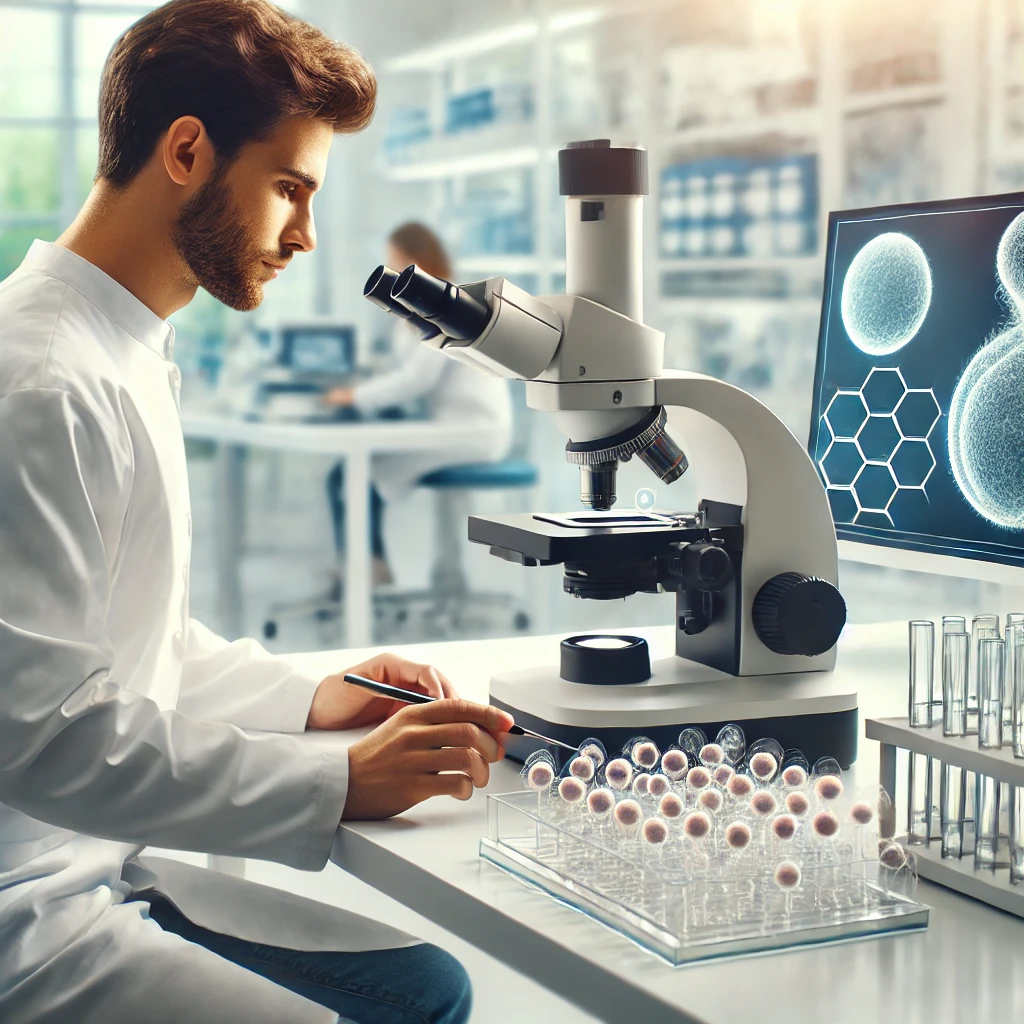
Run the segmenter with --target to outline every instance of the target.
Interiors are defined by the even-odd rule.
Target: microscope
[[[469,537],[498,556],[526,566],[563,565],[565,593],[586,600],[614,600],[640,592],[676,594],[675,657],[651,663],[645,640],[627,636],[577,636],[561,641],[560,664],[494,675],[490,684],[490,702],[509,711],[520,725],[572,745],[597,736],[611,753],[640,733],[667,749],[685,727],[698,726],[711,738],[728,721],[741,725],[750,740],[769,735],[813,760],[830,754],[846,769],[857,757],[857,695],[835,671],[836,643],[846,620],[846,606],[838,590],[837,541],[829,504],[808,452],[774,413],[744,390],[703,374],[664,369],[664,335],[642,322],[642,202],[648,191],[647,153],[602,139],[571,143],[559,153],[559,190],[566,198],[566,295],[535,297],[500,277],[459,286],[408,266],[400,274],[381,266],[366,281],[365,297],[418,328],[422,341],[487,372],[525,381],[527,405],[550,414],[566,439],[566,461],[579,467],[581,511],[469,517]],[[702,496],[695,510],[675,512],[614,511],[618,465],[636,457],[668,486],[690,470]],[[525,736],[508,754],[524,758],[531,749]]]

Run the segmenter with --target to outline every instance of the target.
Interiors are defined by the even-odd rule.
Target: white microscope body
[[[616,464],[637,455],[668,484],[687,470],[687,455],[703,502],[696,514],[633,528],[607,511],[584,515],[470,518],[470,538],[526,565],[566,562],[566,590],[578,596],[605,598],[664,587],[677,590],[676,657],[655,662],[646,681],[597,685],[564,679],[554,665],[492,678],[491,702],[510,710],[524,726],[572,743],[597,734],[611,750],[640,732],[666,747],[683,727],[740,722],[751,739],[768,734],[814,758],[829,753],[846,766],[856,758],[857,693],[835,673],[835,643],[846,617],[839,593],[837,541],[827,498],[806,450],[774,413],[743,390],[703,374],[664,370],[664,335],[642,323],[642,197],[647,191],[646,152],[597,141],[573,144],[560,153],[560,189],[566,197],[566,294],[536,298],[499,277],[459,287],[431,291],[422,273],[408,267],[383,302],[383,285],[372,276],[366,292],[383,306],[420,322],[428,343],[495,374],[525,380],[528,406],[551,414],[568,441],[567,458],[581,467],[581,501],[593,509],[608,510],[615,502]],[[706,587],[692,560],[713,545],[730,554],[731,570]]]

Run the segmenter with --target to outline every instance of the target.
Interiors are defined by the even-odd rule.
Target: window
[[[97,111],[100,76],[110,48],[129,25],[159,4],[142,0],[0,0],[0,281],[18,267],[34,238],[54,240],[72,220],[92,187],[98,155]],[[205,349],[219,347],[234,315],[202,293],[192,307],[175,318],[179,338],[178,353],[185,356],[192,338]],[[312,308],[313,279],[310,266],[293,267],[268,298],[284,308]],[[276,0],[280,6],[297,14],[303,0]]]

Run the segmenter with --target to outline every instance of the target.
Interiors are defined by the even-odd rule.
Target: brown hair
[[[419,268],[434,276],[450,280],[453,274],[451,262],[442,242],[436,233],[422,223],[414,222],[406,222],[394,229],[388,237],[388,242],[396,249],[409,256]],[[400,271],[405,268],[393,268]]]
[[[120,186],[128,184],[148,161],[161,134],[179,117],[191,115],[202,121],[220,160],[231,161],[245,143],[266,138],[285,117],[303,115],[330,123],[337,132],[359,132],[373,116],[377,84],[372,69],[356,51],[328,38],[323,32],[263,0],[172,0],[139,19],[118,39],[105,63],[100,90],[98,176]]]

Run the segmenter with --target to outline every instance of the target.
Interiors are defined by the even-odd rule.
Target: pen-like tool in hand
[[[343,677],[344,681],[371,691],[380,695],[410,704],[422,704],[434,702],[437,698],[421,693],[400,688],[355,674],[347,673]],[[518,725],[514,725],[509,729],[509,734],[518,736],[523,735],[535,738],[547,744],[560,747],[576,753],[577,748],[563,742],[550,738]]]

